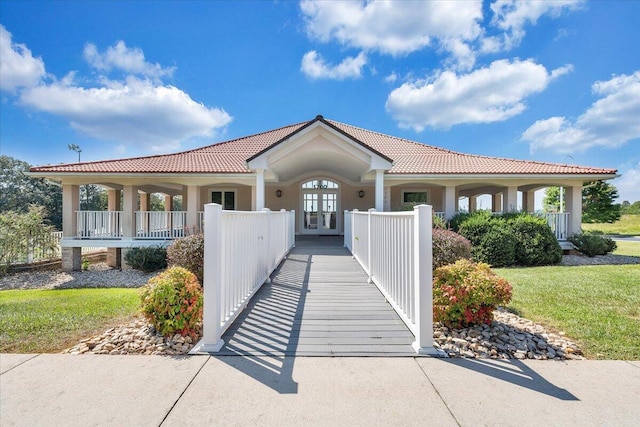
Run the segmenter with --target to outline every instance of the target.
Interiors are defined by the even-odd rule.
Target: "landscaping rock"
[[[533,359],[538,360],[557,359],[583,359],[582,352],[576,344],[566,338],[564,332],[554,333],[548,332],[540,325],[509,312],[501,307],[494,311],[494,320],[491,325],[483,325],[456,330],[447,328],[437,323],[435,324],[434,337],[436,336],[440,348],[451,357],[465,357],[503,359]],[[472,342],[458,338],[451,338],[465,336]],[[482,337],[479,341],[476,337]]]

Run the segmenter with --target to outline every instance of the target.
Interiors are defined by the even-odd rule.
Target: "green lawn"
[[[131,319],[137,313],[139,302],[139,289],[69,289],[67,290],[18,290],[0,291],[0,352],[28,353],[33,352],[57,352],[76,344],[80,340]]]
[[[621,255],[634,256],[640,257],[640,242],[620,241],[616,241],[617,249],[613,253],[617,255]]]
[[[497,273],[508,280],[513,286],[513,299],[509,307],[522,316],[540,323],[554,330],[566,331],[567,336],[578,342],[588,358],[599,359],[615,359],[640,360],[640,265],[635,265],[600,266],[515,268],[496,269]]]
[[[582,226],[583,230],[596,230],[601,231],[606,234],[615,235],[640,236],[640,215],[622,215],[620,220],[612,224],[604,223],[599,223],[589,224],[583,223]]]

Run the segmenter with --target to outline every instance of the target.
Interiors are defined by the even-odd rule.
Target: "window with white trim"
[[[211,191],[211,202],[222,205],[223,210],[236,210],[236,190],[226,190],[224,191]]]
[[[429,202],[429,195],[428,191],[406,190],[402,190],[402,204],[412,204],[416,205],[421,204],[425,204]]]

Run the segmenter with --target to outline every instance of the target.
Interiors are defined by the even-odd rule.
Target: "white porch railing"
[[[186,230],[186,211],[137,211],[135,214],[136,231],[135,236],[140,239],[170,239],[182,237],[188,234]]]
[[[414,212],[355,212],[351,212],[352,253],[369,276],[371,282],[375,284],[414,335],[415,339],[413,346],[418,353],[436,354],[433,344],[432,261],[432,207],[427,205],[414,206]]]
[[[122,237],[122,211],[77,211],[77,237],[82,238],[98,238],[105,239]]]
[[[344,232],[344,247],[348,249],[352,253],[352,217],[351,213],[347,210],[345,210],[343,220],[344,228],[343,226]]]
[[[543,214],[554,233],[558,241],[566,241],[568,237],[570,213],[567,212],[563,213],[547,213]]]
[[[433,213],[434,217],[437,217],[444,221],[445,219],[446,221],[445,212],[435,212]]]
[[[205,231],[204,298],[203,329],[203,338],[191,352],[218,352],[223,344],[222,335],[246,306],[249,300],[262,285],[270,280],[270,275],[293,246],[295,213],[286,211],[274,212],[267,210],[255,212],[223,211],[220,205],[208,203],[205,207],[205,221],[207,225]]]

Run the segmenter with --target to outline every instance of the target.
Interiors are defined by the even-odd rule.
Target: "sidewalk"
[[[478,426],[483,425],[516,426],[565,425],[594,426],[638,426],[640,422],[640,362],[610,361],[515,361],[503,362],[477,359],[285,357],[281,358],[228,356],[224,357],[197,356],[176,358],[156,356],[75,356],[54,354],[28,355],[1,354],[0,359],[0,426],[105,425],[113,426],[238,425],[293,425]]]

